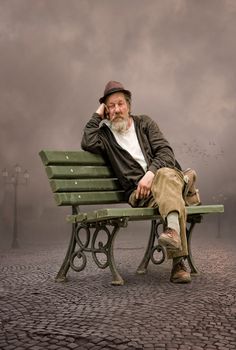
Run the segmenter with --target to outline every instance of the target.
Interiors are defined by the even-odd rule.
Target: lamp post
[[[19,248],[18,235],[18,189],[19,185],[26,185],[28,182],[29,178],[29,174],[27,170],[26,169],[22,175],[22,171],[21,168],[17,163],[14,168],[14,172],[10,176],[7,169],[6,168],[2,171],[2,175],[4,179],[4,183],[7,184],[13,185],[14,195],[13,219],[13,234],[12,239],[11,248]]]

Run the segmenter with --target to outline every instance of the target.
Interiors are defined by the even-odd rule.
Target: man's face
[[[127,102],[123,93],[121,92],[117,92],[107,97],[106,104],[108,109],[109,117],[110,122],[111,120],[112,129],[116,130],[118,132],[123,132],[128,129],[129,121],[129,106]]]

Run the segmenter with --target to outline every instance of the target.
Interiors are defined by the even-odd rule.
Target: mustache
[[[113,119],[113,121],[114,121],[118,120],[122,118],[120,114],[116,114]]]

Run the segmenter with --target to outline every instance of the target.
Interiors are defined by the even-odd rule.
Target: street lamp
[[[29,178],[29,174],[27,170],[26,169],[22,175],[21,174],[21,168],[17,163],[14,168],[14,171],[10,177],[8,171],[6,168],[2,170],[2,175],[4,179],[4,183],[13,185],[14,193],[14,212],[13,219],[14,217],[13,226],[13,234],[11,248],[19,248],[18,237],[18,224],[17,226],[18,220],[17,222],[18,216],[18,186],[21,185],[26,185],[28,182]]]

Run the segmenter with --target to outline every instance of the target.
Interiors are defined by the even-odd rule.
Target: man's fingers
[[[138,186],[136,190],[136,199],[139,199],[147,197],[150,195],[150,190],[149,190],[145,187],[140,187]]]

